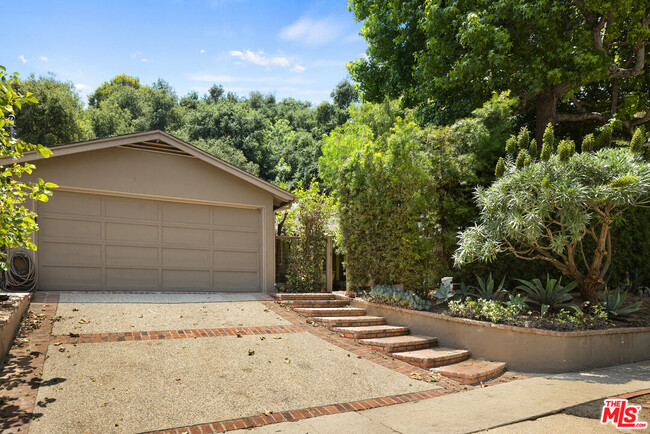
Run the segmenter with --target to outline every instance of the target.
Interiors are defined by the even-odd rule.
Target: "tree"
[[[2,113],[0,120],[0,159],[11,159],[12,163],[0,167],[0,243],[8,248],[24,247],[35,251],[36,246],[31,240],[30,235],[38,229],[35,212],[31,211],[24,206],[24,202],[29,198],[39,201],[47,201],[56,185],[39,179],[36,183],[29,183],[20,181],[22,174],[31,174],[35,168],[33,164],[16,162],[27,152],[34,151],[45,158],[51,155],[51,150],[41,145],[33,145],[11,137],[11,131],[14,124],[13,116],[16,110],[37,102],[33,95],[28,92],[22,94],[16,91],[21,85],[17,74],[7,75],[4,67],[0,66],[0,109]],[[6,251],[0,248],[0,268],[4,270],[8,268]]]
[[[90,107],[98,107],[102,101],[107,99],[122,87],[129,87],[136,90],[142,87],[139,81],[139,78],[129,76],[125,74],[122,74],[115,77],[108,82],[103,83],[100,87],[96,89],[94,93],[89,96],[89,103]]]
[[[330,96],[333,100],[334,104],[340,109],[345,110],[353,103],[359,100],[357,91],[354,85],[347,80],[343,80],[338,83],[334,90],[331,92]]]
[[[83,108],[80,98],[71,82],[63,82],[57,81],[54,75],[36,78],[32,74],[27,80],[21,81],[17,91],[23,94],[30,93],[40,102],[36,104],[26,104],[16,111],[16,123],[17,133],[19,137],[29,143],[36,143],[46,145],[53,145],[72,142],[83,139],[86,135],[83,125],[81,116]]]
[[[521,100],[520,113],[534,111],[536,119],[536,140],[540,143],[547,123],[591,121],[604,124],[615,118],[629,131],[650,120],[650,104],[647,95],[650,90],[650,77],[645,73],[647,44],[650,33],[650,4],[648,0],[578,1],[563,0],[445,1],[352,0],[350,7],[358,21],[364,21],[362,33],[369,43],[368,58],[358,59],[349,65],[349,72],[366,100],[375,101],[403,96],[406,106],[419,108],[425,119],[441,123],[450,123],[474,110],[495,91],[511,90]]]
[[[549,151],[554,148],[552,131],[550,125],[547,131],[539,160],[532,158],[521,145],[527,141],[525,132],[520,133],[518,140],[510,140],[508,156],[504,175],[488,188],[477,188],[476,202],[480,210],[478,223],[462,232],[459,237],[459,247],[454,256],[455,264],[460,265],[477,260],[491,261],[500,253],[508,252],[520,259],[546,261],[578,283],[582,297],[593,304],[598,302],[597,291],[602,284],[612,261],[612,224],[629,209],[650,202],[650,166],[641,155],[626,148],[607,148],[594,152],[575,153],[575,143],[563,139],[559,144],[555,155]],[[523,163],[513,161],[514,152],[525,155]],[[518,148],[511,144],[519,141]]]

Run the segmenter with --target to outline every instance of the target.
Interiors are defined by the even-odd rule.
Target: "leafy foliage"
[[[457,265],[479,260],[490,261],[500,252],[509,252],[522,259],[546,261],[578,282],[583,298],[593,303],[597,301],[596,290],[602,283],[611,263],[612,253],[611,228],[613,221],[629,208],[646,202],[650,191],[650,166],[638,155],[627,149],[602,149],[596,152],[575,153],[570,142],[562,146],[564,155],[552,155],[548,161],[537,161],[518,169],[512,161],[508,162],[505,175],[496,181],[488,188],[477,188],[476,200],[481,212],[478,224],[460,233],[459,247],[454,256]],[[589,257],[585,252],[590,246],[582,240],[587,237],[595,242]]]
[[[641,301],[625,306],[624,306],[627,296],[627,292],[624,292],[621,287],[611,291],[606,287],[601,296],[600,296],[604,303],[604,310],[611,316],[617,318],[623,318],[629,316],[630,314],[640,310],[642,306]]]
[[[33,145],[11,137],[10,132],[11,128],[14,124],[13,118],[15,110],[38,102],[31,93],[20,94],[16,89],[20,87],[20,81],[17,74],[8,75],[5,68],[0,65],[0,109],[2,113],[0,120],[0,158],[10,160],[0,167],[0,196],[1,200],[0,215],[0,244],[10,248],[23,247],[28,249],[35,250],[36,246],[32,241],[30,235],[38,229],[35,218],[36,214],[28,209],[24,205],[25,200],[30,199],[46,202],[56,185],[39,179],[32,183],[20,181],[22,174],[31,174],[35,168],[34,164],[16,162],[28,152],[34,152],[43,157],[47,157],[52,154],[49,149],[41,145]],[[4,270],[8,268],[6,253],[0,249],[0,268]]]
[[[404,291],[405,290],[378,285],[371,289],[369,295],[371,299],[399,305],[411,309],[416,310],[427,311],[431,309],[431,302],[420,297],[410,292]]]
[[[443,277],[443,280],[440,286],[433,294],[436,304],[440,304],[445,303],[454,298],[456,294],[450,281],[446,281]]]
[[[489,300],[498,300],[502,298],[506,295],[507,291],[504,287],[505,277],[503,278],[498,286],[495,286],[495,282],[491,273],[484,281],[480,276],[476,275],[478,286],[471,286],[472,295],[473,295],[480,299]]]
[[[322,274],[326,251],[326,236],[332,234],[333,207],[331,199],[320,192],[318,183],[314,181],[308,189],[303,188],[301,184],[293,191],[297,199],[290,210],[285,212],[285,216],[277,218],[282,221],[283,233],[296,238],[291,241],[289,254],[286,289],[299,292],[317,292],[322,290]]]
[[[480,298],[477,299],[467,298],[464,300],[454,300],[449,302],[448,306],[451,315],[455,316],[483,320],[487,320],[496,323],[508,322],[515,321],[520,311],[517,306],[505,304],[497,300]]]
[[[577,282],[572,282],[565,286],[561,285],[561,279],[551,279],[548,274],[545,285],[538,279],[534,279],[530,281],[517,279],[521,284],[516,288],[525,292],[530,303],[534,304],[540,307],[546,305],[550,309],[557,309],[574,306],[570,302],[573,298],[570,294],[577,286]]]
[[[475,182],[490,178],[500,150],[495,143],[503,138],[511,120],[512,99],[505,95],[496,96],[470,118],[462,120],[449,127],[421,127],[416,123],[413,111],[400,111],[398,101],[379,104],[365,104],[351,108],[351,121],[333,131],[325,140],[320,166],[322,177],[331,187],[337,201],[341,232],[341,245],[346,255],[346,277],[352,285],[363,286],[403,284],[405,288],[424,296],[432,289],[432,284],[448,273],[452,266],[450,258],[456,242],[455,232],[474,216],[475,210],[471,203],[470,188]],[[487,125],[501,125],[493,131]]]

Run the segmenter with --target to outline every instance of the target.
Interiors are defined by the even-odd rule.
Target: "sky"
[[[85,100],[101,84],[120,74],[139,77],[142,84],[153,84],[159,77],[170,83],[180,97],[193,90],[202,95],[215,83],[244,97],[254,90],[274,94],[278,100],[288,97],[319,103],[330,99],[330,93],[339,81],[347,77],[346,62],[364,56],[367,44],[359,34],[361,26],[347,9],[347,0],[302,1],[298,0],[24,0],[18,1],[0,0],[0,4],[5,3],[3,21],[11,23],[12,31],[5,25],[5,38],[0,47],[0,63],[9,73],[18,72],[23,79],[32,73],[38,76],[53,72],[58,80],[72,82]]]

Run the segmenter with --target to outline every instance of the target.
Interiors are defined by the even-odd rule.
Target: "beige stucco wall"
[[[650,328],[604,330],[581,332],[554,332],[499,325],[404,309],[357,300],[353,300],[351,306],[365,308],[368,315],[384,316],[389,324],[409,327],[412,333],[437,337],[440,346],[468,349],[475,358],[506,362],[510,370],[525,372],[550,373],[570,372],[593,368],[650,360]]]
[[[55,148],[53,157],[36,161],[37,169],[26,180],[33,180],[39,178],[58,184],[61,188],[70,191],[113,194],[156,199],[186,201],[209,204],[255,208],[261,210],[263,222],[262,235],[263,290],[273,292],[274,268],[274,215],[272,194],[224,171],[194,157],[180,156],[123,148],[108,148],[57,157]],[[56,200],[56,193],[52,200]]]

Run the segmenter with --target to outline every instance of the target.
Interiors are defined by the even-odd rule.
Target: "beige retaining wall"
[[[12,305],[12,309],[8,313],[4,314],[0,313],[0,368],[3,364],[6,356],[10,348],[22,318],[29,305],[32,295],[31,293],[17,293],[13,294],[10,294],[9,300],[0,303],[8,303]]]
[[[389,324],[408,326],[413,334],[420,334],[438,337],[440,346],[468,349],[473,357],[507,362],[509,369],[523,372],[556,373],[576,371],[592,368],[616,365],[650,359],[650,327],[640,328],[625,328],[578,332],[558,332],[509,326],[459,318],[455,318],[433,313],[416,311],[372,303],[363,300],[353,299],[350,306],[365,308],[368,315],[384,316]]]

